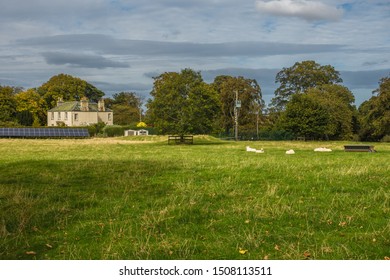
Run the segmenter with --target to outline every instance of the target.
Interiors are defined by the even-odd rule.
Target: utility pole
[[[238,110],[241,106],[241,102],[242,101],[238,100],[238,92],[236,89],[235,94],[235,104],[234,108],[235,124],[235,141],[238,141]]]

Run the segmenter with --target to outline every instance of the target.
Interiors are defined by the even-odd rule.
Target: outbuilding
[[[145,136],[149,135],[149,134],[148,130],[142,129],[140,130],[125,130],[124,133],[125,136]]]

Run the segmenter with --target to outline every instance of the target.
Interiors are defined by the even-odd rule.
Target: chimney
[[[105,106],[104,99],[100,99],[98,102],[98,111],[104,112],[105,110]]]
[[[83,111],[89,111],[89,107],[88,100],[86,97],[83,97],[80,102],[80,110]]]
[[[57,107],[62,105],[64,103],[62,97],[58,97],[57,102]]]

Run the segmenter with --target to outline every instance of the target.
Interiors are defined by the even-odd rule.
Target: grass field
[[[346,259],[381,260],[390,258],[390,144],[374,143],[377,153],[349,153],[343,151],[344,142],[227,142],[204,136],[195,138],[195,144],[186,146],[166,145],[166,137],[70,140],[18,140],[0,139],[0,259],[239,259]],[[264,154],[245,152],[245,145],[266,150]],[[334,152],[317,154],[313,149],[322,146],[330,147]],[[295,149],[296,155],[285,155],[287,149]]]

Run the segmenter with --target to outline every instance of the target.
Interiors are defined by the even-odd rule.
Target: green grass
[[[195,145],[167,145],[166,137],[152,137],[74,140],[0,140],[0,259],[265,259],[382,259],[390,257],[390,193],[390,144],[374,143],[378,153],[345,153],[341,142],[227,142],[204,136],[195,137]],[[245,145],[266,150],[264,154],[247,153]],[[330,153],[314,153],[313,148],[325,146],[334,150]],[[292,148],[296,151],[296,155],[286,155],[285,151]],[[239,254],[240,249],[247,250],[245,254]]]

